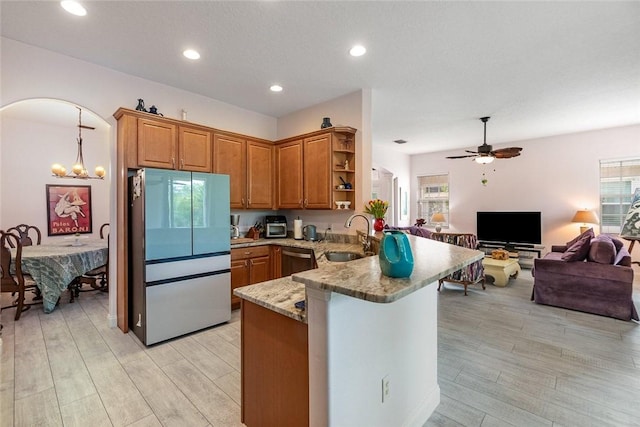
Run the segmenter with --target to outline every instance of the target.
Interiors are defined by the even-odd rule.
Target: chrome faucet
[[[367,226],[367,231],[366,236],[362,238],[363,250],[366,253],[370,252],[371,243],[370,236],[371,228],[370,219],[366,216],[362,214],[353,214],[346,220],[345,225],[346,228],[350,228],[352,221],[355,217],[361,217],[366,220]]]

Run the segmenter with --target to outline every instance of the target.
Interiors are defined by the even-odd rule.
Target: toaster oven
[[[265,221],[265,238],[287,238],[287,224],[286,217],[281,215],[273,215],[271,216],[266,216]]]

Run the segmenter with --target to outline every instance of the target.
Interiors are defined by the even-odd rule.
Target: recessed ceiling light
[[[400,139],[392,141],[397,144],[403,144],[407,143],[407,141],[402,139]]]
[[[276,84],[271,86],[270,89],[273,92],[281,92],[283,89],[283,87],[279,85]]]
[[[61,6],[68,12],[74,15],[79,16],[85,16],[87,13],[86,9],[79,3],[75,1],[70,0],[60,1]]]
[[[364,46],[360,45],[355,45],[357,46],[352,47],[350,51],[349,52],[352,56],[356,57],[364,55],[366,53],[366,49]]]
[[[196,60],[200,58],[200,54],[196,51],[192,49],[188,49],[184,51],[183,50],[183,55],[187,58],[189,59]]]

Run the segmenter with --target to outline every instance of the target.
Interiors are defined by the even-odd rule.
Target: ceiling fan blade
[[[479,152],[478,151],[464,150],[465,152],[475,154],[479,154]]]
[[[521,147],[507,147],[509,148],[498,149],[491,152],[492,155],[497,158],[510,158],[519,156],[522,149]]]
[[[469,155],[453,156],[449,156],[445,158],[449,159],[457,159],[464,158],[477,157],[477,155],[473,154],[475,155]]]

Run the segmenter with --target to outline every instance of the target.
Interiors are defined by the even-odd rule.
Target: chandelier
[[[66,168],[57,163],[52,165],[51,170],[54,176],[61,178],[90,179],[103,179],[106,174],[104,167],[100,166],[95,168],[95,176],[90,176],[84,164],[82,145],[82,129],[89,129],[93,130],[96,128],[90,126],[82,125],[81,118],[82,111],[80,107],[76,107],[79,111],[79,121],[78,126],[79,132],[77,140],[78,150],[76,160],[72,167],[71,173],[67,173]]]

